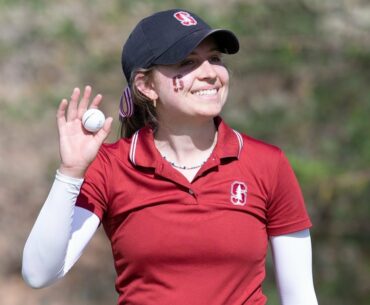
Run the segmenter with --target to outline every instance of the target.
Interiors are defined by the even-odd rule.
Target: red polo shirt
[[[119,294],[118,305],[238,305],[245,304],[262,305],[266,303],[261,287],[265,274],[265,261],[269,235],[278,235],[306,229],[311,225],[297,181],[286,158],[280,149],[241,134],[227,126],[221,119],[217,119],[218,135],[217,144],[211,156],[198,172],[191,184],[162,157],[154,145],[153,134],[151,128],[144,128],[135,133],[131,139],[121,139],[116,143],[103,145],[96,159],[89,168],[77,202],[78,206],[88,209],[98,215],[111,242],[117,276],[116,287]]]

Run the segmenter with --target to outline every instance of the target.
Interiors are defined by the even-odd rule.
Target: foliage
[[[312,230],[314,277],[320,305],[369,304],[370,298],[370,228],[368,224],[370,188],[370,40],[370,8],[366,1],[261,0],[205,1],[104,1],[100,0],[86,1],[0,0],[0,75],[3,83],[0,89],[0,113],[3,132],[0,137],[0,154],[10,158],[10,162],[1,161],[0,178],[4,187],[0,192],[0,198],[6,198],[7,205],[0,203],[5,215],[17,215],[30,225],[50,185],[45,176],[50,177],[57,162],[57,154],[50,142],[56,135],[44,126],[52,126],[56,107],[61,98],[68,95],[74,86],[82,86],[88,83],[105,95],[104,111],[115,117],[117,103],[124,83],[120,66],[120,53],[123,41],[138,20],[149,13],[170,7],[189,8],[205,18],[214,26],[230,28],[238,35],[241,45],[239,54],[226,59],[232,75],[231,93],[223,116],[232,126],[255,137],[279,146],[287,153],[299,179],[314,226]],[[114,303],[112,291],[106,292],[107,282],[113,286],[113,272],[90,283],[84,282],[80,275],[72,272],[72,280],[81,285],[81,296],[71,295],[69,301],[81,304]],[[277,303],[277,299],[270,260],[265,288],[273,304]],[[17,156],[20,144],[8,137],[12,132],[17,140],[26,143],[28,160]],[[19,257],[8,254],[3,256],[0,266],[19,265]],[[93,276],[99,269],[96,264],[82,264],[83,273]],[[31,215],[19,216],[24,208],[17,205],[21,200],[30,202]],[[29,227],[17,234],[18,256]],[[18,228],[8,222],[0,225],[0,229],[14,231]],[[26,185],[33,185],[34,194],[19,192]],[[13,272],[19,276],[19,267],[6,267],[6,276]],[[14,241],[3,238],[8,244],[12,245]],[[59,300],[60,305],[67,296],[63,295]],[[69,291],[68,284],[64,284],[64,291]]]

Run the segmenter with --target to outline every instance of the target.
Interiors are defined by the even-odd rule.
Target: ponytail
[[[156,109],[152,101],[138,90],[136,86],[134,81],[135,77],[138,73],[143,73],[146,81],[149,81],[152,76],[153,68],[147,69],[138,69],[133,72],[130,81],[130,87],[133,104],[133,112],[132,116],[126,117],[120,116],[121,126],[121,137],[128,138],[132,136],[136,131],[145,126],[149,126],[155,130],[157,126],[157,114]]]

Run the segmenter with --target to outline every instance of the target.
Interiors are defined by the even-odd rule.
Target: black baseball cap
[[[183,59],[206,38],[212,35],[214,38],[221,52],[229,54],[234,54],[238,52],[239,48],[239,43],[237,37],[231,31],[223,29],[213,29],[195,14],[183,9],[173,9],[159,12],[141,20],[133,30],[123,47],[121,61],[124,74],[128,83],[130,83],[131,73],[138,68],[148,68],[156,64],[166,65],[179,63]]]

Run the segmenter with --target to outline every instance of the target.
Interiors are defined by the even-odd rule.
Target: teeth
[[[214,95],[218,92],[217,91],[216,89],[209,89],[205,90],[201,90],[194,92],[194,94],[199,96],[210,95]]]

